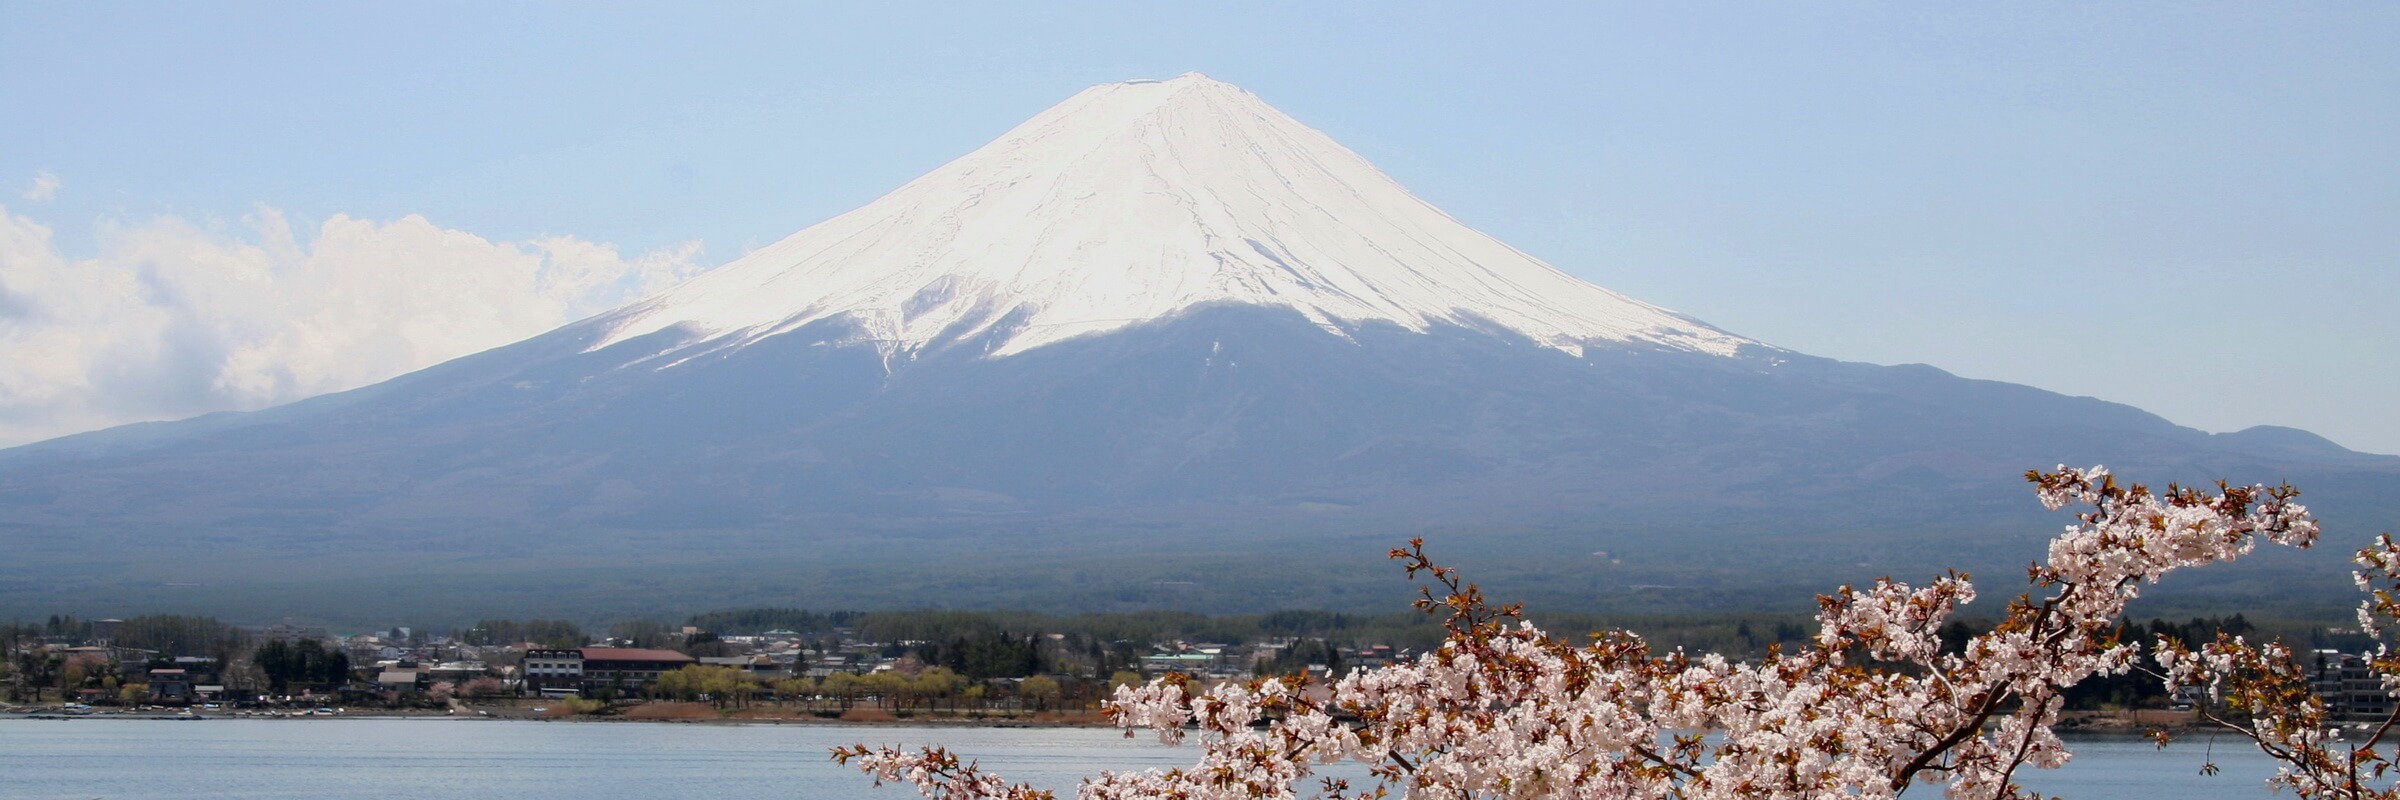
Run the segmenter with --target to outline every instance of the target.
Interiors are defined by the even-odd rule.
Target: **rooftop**
[[[631,648],[581,647],[582,656],[588,661],[595,660],[618,661],[652,661],[689,663],[695,661],[691,656],[670,650]]]

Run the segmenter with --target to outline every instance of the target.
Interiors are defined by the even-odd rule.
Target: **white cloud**
[[[498,243],[412,215],[385,223],[334,215],[303,243],[280,211],[262,207],[237,231],[210,231],[169,216],[138,225],[103,225],[98,256],[72,260],[56,250],[48,227],[0,207],[0,447],[133,421],[182,418],[212,411],[253,409],[355,387],[527,337],[665,288],[702,270],[698,242],[626,259],[613,246],[564,237]]]
[[[21,193],[22,199],[34,203],[46,203],[54,199],[57,193],[64,185],[62,180],[54,174],[46,171],[39,171],[28,188]]]

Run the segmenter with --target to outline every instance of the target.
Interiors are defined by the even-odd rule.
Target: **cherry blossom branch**
[[[1789,653],[1777,646],[1755,665],[1681,650],[1657,653],[1630,631],[1602,632],[1581,646],[1550,636],[1428,556],[1421,539],[1390,552],[1411,578],[1425,578],[1416,607],[1444,617],[1445,641],[1412,660],[1350,673],[1327,685],[1329,700],[1309,700],[1310,683],[1300,675],[1206,684],[1181,674],[1120,688],[1105,710],[1127,732],[1146,727],[1171,744],[1198,730],[1203,752],[1190,769],[1100,774],[1080,786],[1081,800],[1288,798],[1318,763],[1365,763],[1379,784],[1356,796],[1343,781],[1323,781],[1325,796],[1379,797],[1396,788],[1414,797],[1896,797],[1918,782],[1939,780],[1953,796],[2021,797],[2016,770],[2064,764],[2067,752],[2053,731],[2064,690],[2091,676],[2132,670],[2138,651],[2118,638],[2113,625],[2144,586],[2175,570],[2233,560],[2263,541],[2305,547],[2318,530],[2289,487],[2217,487],[2217,492],[2121,485],[2103,468],[2028,474],[2045,506],[2086,506],[2027,575],[2043,598],[2019,594],[1999,625],[1954,652],[1943,649],[1939,628],[1977,593],[1967,575],[1952,572],[1920,588],[1887,579],[1820,597],[1816,640]],[[2298,671],[2275,666],[2290,653],[2233,640],[2198,651],[2161,649],[2160,672],[2171,685],[2205,685],[2264,715],[2245,732],[2266,751],[2295,765],[2278,780],[2313,797],[2341,784],[2331,773],[2385,768],[2374,739],[2340,767],[2299,723],[2321,719],[2323,709],[2290,693]],[[1031,800],[1030,789],[1005,785],[935,748],[914,754],[859,748],[835,752],[883,780],[909,780],[935,800]],[[2400,547],[2386,540],[2368,569],[2383,583],[2360,613],[2400,616]],[[2384,675],[2400,674],[2400,657],[2378,657]]]

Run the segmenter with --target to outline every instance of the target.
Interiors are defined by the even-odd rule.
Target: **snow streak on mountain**
[[[1575,278],[1464,225],[1416,197],[1357,155],[1238,88],[1194,73],[1164,81],[1134,81],[1088,88],[984,146],[857,210],[816,225],[607,319],[615,328],[596,348],[679,325],[710,348],[739,346],[831,316],[846,315],[890,356],[967,343],[996,357],[1156,319],[1211,302],[1286,307],[1337,333],[1345,322],[1388,321],[1416,331],[1441,323],[1511,333],[1573,354],[1592,343],[1634,343],[1727,356],[1750,341]]]

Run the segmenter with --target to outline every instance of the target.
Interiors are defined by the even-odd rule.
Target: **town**
[[[814,613],[786,608],[698,614],[680,626],[635,619],[589,635],[576,622],[485,620],[465,628],[433,632],[402,626],[351,635],[288,622],[247,629],[202,617],[162,615],[85,620],[67,616],[0,627],[0,685],[11,713],[55,715],[140,714],[191,719],[211,714],[283,716],[378,714],[576,718],[890,721],[952,719],[1078,724],[1099,722],[1098,709],[1116,687],[1176,672],[1204,682],[1299,672],[1321,681],[1415,657],[1439,640],[1441,628],[1420,617],[1293,611],[1244,618],[1152,613],[1049,618],[1024,614],[941,611]],[[2322,628],[2278,633],[2312,642],[2312,684],[2338,720],[2382,719],[2392,703],[2362,656],[2341,648],[2358,637]],[[2144,725],[2187,723],[2198,692],[2167,695],[2154,679],[2138,673],[2090,680],[2068,698],[2071,709],[2118,712]],[[1804,629],[1793,620],[1651,619],[1662,644],[1755,653],[1798,645]],[[2164,637],[2194,642],[2257,630],[2238,616],[2123,626],[2121,641]],[[1963,641],[1974,626],[1956,621],[1945,635]]]
[[[977,623],[973,614],[940,621],[907,615],[815,614],[769,610],[752,618],[795,623],[787,627],[618,624],[605,635],[587,636],[573,622],[488,620],[463,630],[430,633],[403,627],[346,635],[289,623],[242,629],[205,618],[166,616],[87,620],[56,616],[43,624],[0,627],[0,681],[15,712],[80,714],[126,709],[247,713],[457,713],[479,705],[477,712],[643,716],[640,706],[701,702],[728,715],[772,716],[772,710],[854,722],[942,715],[1072,719],[1088,717],[1115,686],[1173,672],[1214,680],[1304,671],[1320,678],[1416,655],[1410,647],[1288,636],[1233,643],[1096,637],[1092,632],[1018,634]],[[915,639],[893,634],[915,628]]]

